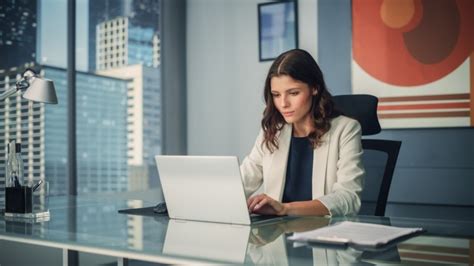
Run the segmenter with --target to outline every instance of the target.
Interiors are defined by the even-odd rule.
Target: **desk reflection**
[[[349,248],[338,249],[334,247],[320,247],[301,245],[287,240],[287,237],[292,233],[312,230],[324,227],[332,223],[329,218],[319,217],[312,217],[310,218],[301,218],[289,220],[281,223],[252,227],[247,253],[247,263],[257,264],[274,265],[344,265],[357,263],[359,265],[371,265],[383,262],[388,263],[399,263],[400,259],[397,248],[393,247],[382,251],[363,251],[348,247]]]
[[[299,245],[286,239],[291,233],[312,230],[326,226],[331,223],[331,219],[312,217],[291,219],[277,223],[249,226],[177,220],[170,219],[168,222],[162,253],[169,255],[240,264],[289,265],[306,265],[310,264],[319,265],[343,265],[356,263],[363,265],[371,265],[383,262],[392,263],[400,263],[400,258],[396,247],[380,251],[365,251],[348,248],[339,249],[332,247],[320,247]]]
[[[163,249],[163,254],[214,260],[233,263],[244,263],[250,230],[249,226],[212,223],[192,221],[187,221],[170,219],[168,223]]]

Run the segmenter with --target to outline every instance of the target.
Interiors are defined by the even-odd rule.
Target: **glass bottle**
[[[14,140],[9,143],[8,148],[7,168],[6,171],[6,187],[21,187],[23,180],[23,176],[24,166],[23,161],[21,157],[21,144],[16,142]]]

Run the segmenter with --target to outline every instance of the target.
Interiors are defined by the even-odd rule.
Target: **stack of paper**
[[[414,234],[424,230],[421,228],[405,228],[365,223],[347,222],[347,221],[311,231],[296,233],[289,237],[290,240],[301,242],[331,244],[351,244],[364,246],[377,247],[385,245],[400,238]]]

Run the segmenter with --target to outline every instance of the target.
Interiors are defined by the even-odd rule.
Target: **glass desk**
[[[303,264],[329,264],[333,265],[355,263],[379,264],[383,263],[400,264],[429,263],[474,265],[474,222],[442,220],[414,219],[391,217],[360,216],[332,218],[314,217],[291,219],[277,223],[250,227],[246,226],[174,220],[170,220],[165,216],[139,216],[117,213],[119,209],[138,208],[152,206],[156,203],[139,200],[126,200],[112,196],[102,197],[51,197],[50,202],[50,221],[26,221],[10,220],[0,216],[0,239],[54,248],[125,258],[122,262],[128,262],[128,259],[165,263],[201,263],[271,264],[296,265]],[[286,239],[292,232],[311,230],[344,220],[408,227],[424,227],[427,232],[387,248],[376,250],[360,250],[350,247],[345,248],[313,246],[299,246]]]

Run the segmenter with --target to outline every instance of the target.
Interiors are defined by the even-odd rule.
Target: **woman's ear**
[[[318,91],[316,87],[314,88],[312,88],[312,95],[314,96],[318,94]]]

